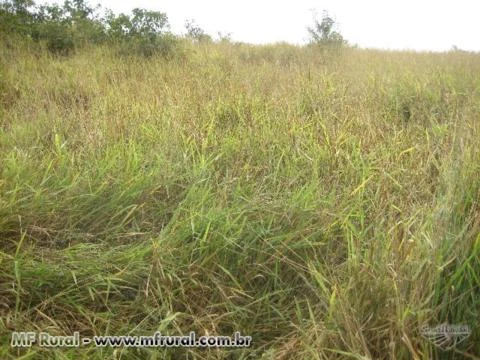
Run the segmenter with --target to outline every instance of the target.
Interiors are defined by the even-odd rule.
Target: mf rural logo
[[[449,350],[455,348],[457,344],[462,342],[469,337],[471,333],[471,328],[467,325],[455,325],[444,324],[433,327],[426,325],[421,327],[420,332],[423,337],[427,339],[431,342],[437,347],[443,350]]]

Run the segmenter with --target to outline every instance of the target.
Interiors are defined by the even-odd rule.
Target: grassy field
[[[45,52],[3,42],[0,54],[0,359],[480,359],[480,56],[459,51],[441,54],[348,49],[334,54],[282,44],[259,47],[235,44],[186,45],[182,55],[170,60],[119,56],[113,49],[98,47],[83,49],[68,57],[52,57]],[[11,348],[11,331],[44,331],[58,335],[150,335],[159,330],[163,334],[232,335],[235,330],[252,337],[251,348],[183,349],[129,348]],[[468,339],[449,350],[440,350],[420,334],[421,326],[444,324],[468,324],[473,331]]]

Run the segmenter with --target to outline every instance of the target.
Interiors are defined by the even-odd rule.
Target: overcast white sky
[[[160,0],[134,0],[126,1],[104,0],[89,0],[92,5],[97,3],[116,12],[129,12],[133,8],[138,7],[161,11],[167,13],[172,30],[176,33],[185,33],[185,20],[192,19],[209,34],[216,35],[218,31],[231,34],[233,40],[254,43],[266,43],[280,41],[295,43],[304,43],[308,38],[306,27],[313,23],[312,9],[316,10],[320,19],[324,9],[338,22],[338,29],[349,42],[364,47],[399,49],[432,50],[439,51],[451,49],[455,44],[459,49],[480,51],[480,0],[408,0],[396,1],[366,0],[362,1],[348,0],[297,0],[293,1],[255,0],[230,1],[226,0]]]

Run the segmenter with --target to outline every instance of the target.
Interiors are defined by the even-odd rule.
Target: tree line
[[[21,37],[37,43],[45,44],[47,49],[54,54],[67,55],[88,44],[115,44],[122,53],[148,55],[160,54],[165,57],[173,56],[178,45],[178,37],[171,33],[167,15],[159,11],[154,11],[138,8],[133,9],[130,14],[115,14],[110,10],[104,9],[99,5],[93,7],[83,0],[65,0],[63,4],[37,4],[32,0],[0,0],[0,35],[4,37]],[[328,48],[343,46],[347,44],[340,34],[334,30],[335,22],[325,11],[321,20],[314,19],[314,25],[307,28],[312,44]],[[212,41],[211,37],[204,32],[193,20],[186,21],[187,37],[196,42]],[[220,36],[222,41],[230,38]]]
[[[83,0],[65,0],[63,5],[55,4],[48,4],[36,5],[33,0],[10,0],[0,2],[0,33],[4,36],[19,36],[46,44],[48,50],[56,54],[68,55],[77,48],[90,44],[110,43],[119,45],[128,50],[139,52],[146,56],[158,53],[168,56],[175,43],[175,37],[169,30],[168,16],[162,12],[136,8],[129,14],[122,13],[117,15],[107,9],[102,9],[99,5],[93,7]]]

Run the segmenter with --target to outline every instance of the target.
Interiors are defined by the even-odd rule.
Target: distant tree
[[[313,27],[308,27],[307,29],[311,37],[311,42],[319,45],[332,47],[339,47],[343,46],[347,44],[342,35],[334,29],[336,24],[333,18],[324,10],[321,22],[315,18]]]
[[[84,0],[65,0],[63,7],[64,11],[67,17],[73,21],[89,19],[94,15],[95,8],[93,8],[87,4]]]
[[[97,43],[102,42],[106,39],[105,28],[102,17],[98,13],[101,8],[100,5],[93,7],[88,4],[83,0],[66,0],[64,4],[64,9],[68,22],[72,29],[74,40],[76,44]]]
[[[145,10],[145,9],[136,8],[132,10],[131,25],[132,26],[131,31],[132,35],[136,35],[148,37],[156,36],[165,31],[169,28],[168,19],[167,15],[161,12]]]
[[[35,4],[33,0],[12,0],[10,1],[2,1],[2,7],[4,7],[10,11],[11,12],[19,16],[28,17],[30,17],[31,13],[31,9]]]
[[[133,26],[130,17],[127,15],[122,13],[116,16],[112,11],[108,10],[105,17],[105,20],[107,28],[107,34],[111,40],[120,41],[124,39],[131,34]]]
[[[194,20],[187,20],[185,24],[185,28],[187,29],[187,37],[197,42],[201,42],[210,41],[212,40],[211,36],[207,34],[206,33],[201,27],[196,24]]]
[[[97,13],[101,6],[92,7],[83,0],[66,0],[62,6],[55,4],[49,4],[38,6],[35,15],[35,24],[32,28],[32,37],[37,40],[45,40],[47,47],[52,53],[67,55],[76,48],[84,46],[89,43],[98,43],[103,42],[106,38],[104,22]]]
[[[40,5],[36,13],[35,14],[35,18],[37,23],[52,22],[59,22],[66,21],[65,11],[64,8],[57,4],[50,4],[46,5]]]
[[[108,38],[121,46],[121,53],[126,54],[137,54],[145,56],[151,56],[157,54],[167,57],[173,56],[177,45],[176,39],[169,31],[168,17],[165,13],[137,8],[132,11],[132,15],[121,14],[117,16],[110,11],[106,13],[106,25]]]
[[[222,43],[230,43],[232,40],[232,34],[230,33],[225,33],[218,31],[217,33],[218,37],[218,41]]]

